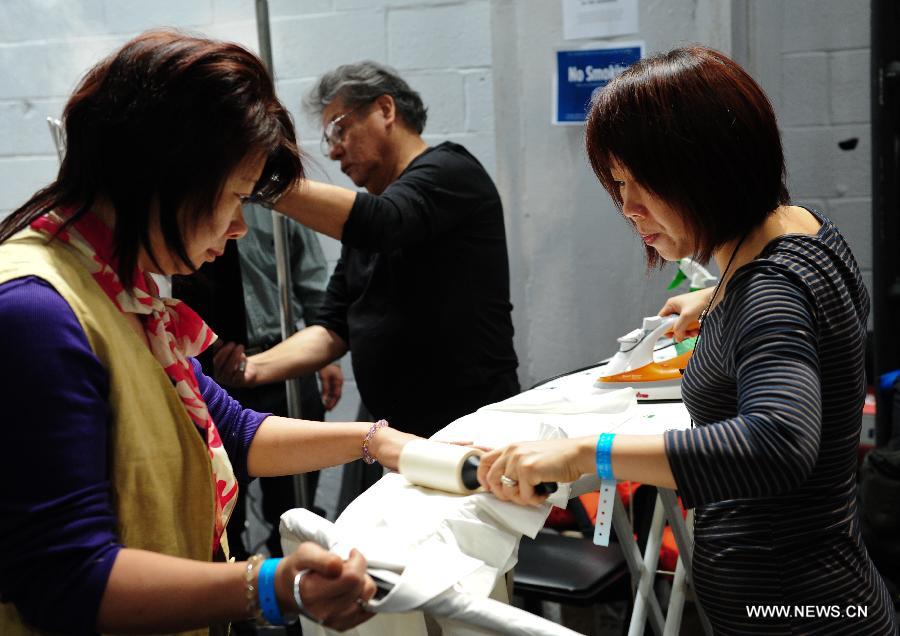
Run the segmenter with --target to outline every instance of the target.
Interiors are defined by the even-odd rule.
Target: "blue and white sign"
[[[584,123],[593,92],[604,86],[613,78],[643,56],[643,42],[638,43],[620,43],[607,47],[577,50],[557,50],[556,71],[554,81],[553,125],[580,125]]]

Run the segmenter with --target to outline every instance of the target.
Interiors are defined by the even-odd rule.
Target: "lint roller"
[[[399,459],[399,472],[413,484],[457,494],[470,494],[479,489],[480,485],[477,479],[477,471],[483,451],[475,448],[427,440],[415,440],[406,444],[402,450]],[[534,487],[537,494],[549,494],[558,490],[558,484],[554,482],[545,482]]]

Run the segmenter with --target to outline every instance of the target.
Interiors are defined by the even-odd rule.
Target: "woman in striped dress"
[[[658,436],[608,436],[518,444],[490,452],[481,463],[479,480],[500,498],[534,505],[543,500],[532,488],[541,481],[571,481],[588,472],[677,489],[685,506],[696,508],[693,570],[697,595],[718,634],[895,634],[896,626],[889,595],[861,540],[855,493],[856,460],[864,392],[864,347],[869,300],[853,255],[836,227],[819,213],[789,203],[782,149],[774,113],[762,90],[738,64],[714,50],[693,46],[636,62],[595,96],[586,128],[587,152],[596,175],[645,244],[649,267],[691,255],[704,262],[714,257],[722,274],[718,288],[672,298],[660,313],[681,313],[675,336],[679,340],[700,324],[700,336],[681,388],[695,427]]]

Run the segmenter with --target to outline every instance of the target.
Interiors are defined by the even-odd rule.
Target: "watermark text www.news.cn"
[[[751,618],[862,618],[868,617],[868,608],[864,606],[852,605],[847,606],[833,605],[746,605],[747,616]]]

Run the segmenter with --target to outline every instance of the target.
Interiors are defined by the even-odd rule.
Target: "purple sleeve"
[[[0,447],[0,598],[15,605],[27,622],[45,631],[72,633],[93,632],[100,603],[110,571],[119,549],[107,471],[108,375],[86,340],[86,336],[70,307],[50,285],[32,276],[0,284],[0,340],[2,344],[4,373],[0,388],[2,443]]]
[[[107,458],[109,412],[107,400],[109,388],[108,373],[90,347],[82,327],[66,301],[48,283],[32,276],[0,284],[0,337],[5,369],[0,387],[0,402],[6,411],[0,421],[3,442],[0,446],[0,600],[13,603],[28,623],[42,630],[64,633],[92,633],[110,571],[121,546],[116,533],[117,522],[110,495]],[[203,394],[239,480],[247,481],[247,448],[266,414],[244,409],[213,381],[201,373],[197,361],[191,360]]]
[[[238,481],[243,484],[251,480],[247,468],[247,458],[250,445],[261,423],[272,414],[257,412],[243,407],[212,379],[204,374],[199,363],[195,358],[190,360],[203,397],[211,417],[216,425]]]

